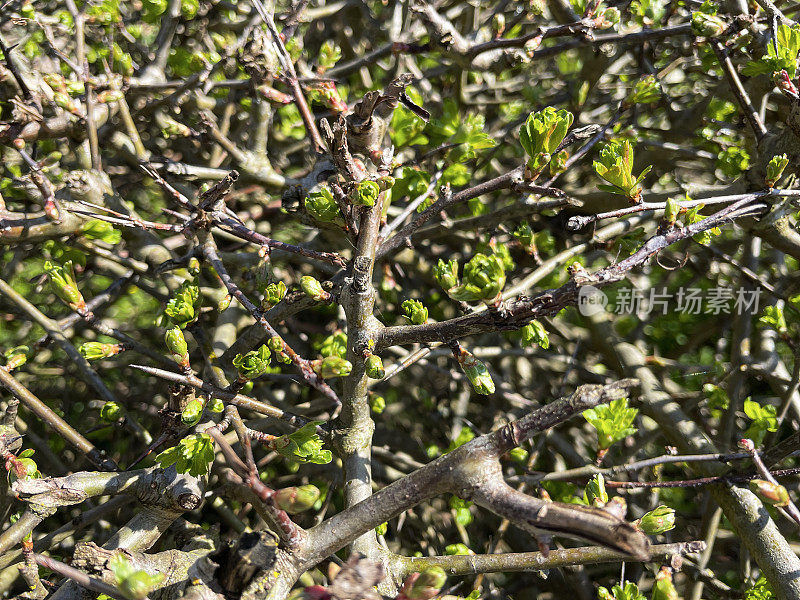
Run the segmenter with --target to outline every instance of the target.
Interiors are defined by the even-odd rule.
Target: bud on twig
[[[789,495],[787,490],[784,486],[765,480],[755,479],[750,481],[749,485],[751,490],[764,502],[773,506],[780,507],[784,507],[789,505],[790,501]]]
[[[283,488],[277,491],[273,498],[274,504],[280,509],[285,511],[290,514],[296,514],[312,508],[320,496],[320,490],[314,485],[308,484],[303,486]]]
[[[176,326],[167,330],[165,336],[165,343],[172,355],[174,360],[186,368],[190,367],[188,351],[188,346],[184,336],[183,331]]]
[[[366,361],[366,371],[369,378],[376,379],[383,379],[385,372],[381,358],[378,356],[373,354],[368,357]]]
[[[675,528],[675,510],[663,505],[662,505],[642,516],[636,523],[640,530],[649,535],[655,535],[664,533]]]
[[[314,300],[322,302],[330,302],[331,294],[325,291],[318,280],[311,276],[303,276],[301,279],[301,287],[305,294]]]

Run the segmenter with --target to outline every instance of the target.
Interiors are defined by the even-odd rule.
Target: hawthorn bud
[[[674,225],[676,221],[680,211],[680,207],[677,202],[674,198],[669,198],[666,202],[664,217],[664,219],[670,227]]]
[[[693,33],[699,36],[706,37],[715,37],[720,35],[726,30],[726,22],[717,16],[698,11],[693,13],[691,19],[691,26]]]
[[[193,426],[199,422],[204,410],[203,403],[198,399],[193,399],[187,403],[181,414],[181,419],[183,423],[189,426]]]
[[[138,571],[123,579],[119,584],[119,588],[126,597],[136,600],[141,600],[145,598],[150,591],[152,583],[152,576],[143,571]]]
[[[214,413],[219,413],[223,412],[225,407],[224,403],[221,399],[217,398],[213,398],[209,400],[207,406],[208,410]]]
[[[488,395],[495,392],[495,385],[490,374],[485,364],[477,359],[473,354],[467,351],[462,348],[456,358],[477,394]]]
[[[325,378],[343,377],[349,375],[352,369],[352,364],[348,361],[337,356],[328,356],[318,361],[314,361],[315,365],[314,369],[320,377]]]
[[[768,188],[773,188],[781,176],[789,161],[786,154],[778,155],[772,157],[767,165],[765,182]]]
[[[264,288],[264,298],[262,301],[262,308],[269,309],[276,305],[285,297],[287,290],[286,286],[282,281],[275,283],[271,283]]]
[[[270,349],[265,345],[262,346],[256,350],[248,352],[245,354],[237,354],[232,361],[233,366],[237,369],[239,378],[244,381],[255,379],[268,371],[271,355]]]
[[[549,337],[547,331],[542,323],[536,320],[534,320],[522,328],[522,341],[527,346],[531,346],[537,343],[541,348],[545,349],[549,348]]]
[[[9,372],[24,365],[27,362],[29,350],[30,352],[29,346],[22,345],[11,348],[3,353],[6,360],[5,369]]]
[[[369,397],[369,402],[371,410],[376,414],[380,414],[385,410],[386,404],[384,396],[374,395]]]
[[[586,501],[591,505],[603,507],[609,500],[605,485],[603,474],[597,474],[589,481],[585,488]]]
[[[408,299],[402,303],[401,307],[407,319],[414,325],[422,325],[428,320],[428,309],[420,301]]]
[[[350,196],[351,199],[354,204],[366,206],[374,206],[381,192],[381,188],[377,182],[368,180],[364,180],[356,184]]]
[[[323,187],[316,191],[312,192],[305,198],[304,205],[308,213],[315,219],[321,222],[332,222],[341,216],[339,207],[331,191],[327,187]]]
[[[102,92],[97,95],[96,99],[98,103],[109,103],[118,101],[123,99],[124,95],[121,91],[117,90],[107,90]]]
[[[385,375],[385,370],[381,358],[378,356],[373,354],[368,357],[366,361],[366,371],[369,378],[376,379],[382,379]]]
[[[675,513],[674,509],[662,505],[642,516],[637,522],[639,529],[649,535],[661,534],[674,528],[675,526]]]
[[[79,353],[88,360],[97,360],[111,357],[119,353],[122,349],[121,345],[117,344],[94,342],[86,342],[79,347]]]
[[[187,269],[189,273],[192,277],[198,277],[200,274],[200,264],[199,260],[195,257],[191,257],[188,262]]]
[[[78,289],[73,267],[73,263],[71,260],[66,262],[61,266],[56,265],[47,260],[44,264],[44,269],[50,279],[54,292],[74,310],[85,309],[85,303],[82,295]]]
[[[789,494],[785,487],[779,484],[775,484],[765,480],[755,479],[750,481],[749,485],[751,490],[764,502],[773,506],[781,507],[787,506],[790,502]]]
[[[107,422],[114,422],[120,419],[124,414],[121,407],[118,403],[111,401],[104,403],[100,411],[100,415],[101,419]]]
[[[303,276],[301,279],[301,287],[305,294],[314,300],[318,301],[327,302],[330,298],[330,294],[323,289],[322,286],[318,280],[311,276]]]
[[[671,568],[664,565],[656,576],[654,585],[652,591],[651,600],[680,600],[673,582]]]
[[[449,290],[455,287],[459,284],[458,267],[458,262],[454,259],[447,262],[439,258],[437,265],[434,268],[434,276],[443,289]]]
[[[188,366],[189,362],[188,351],[188,346],[183,333],[179,327],[176,326],[167,330],[165,334],[165,342],[167,347],[173,356],[173,359],[184,366]]]
[[[320,496],[320,490],[314,485],[309,484],[301,486],[284,488],[277,491],[274,496],[274,503],[280,509],[290,514],[295,514],[311,509]]]
[[[418,575],[409,587],[404,586],[403,595],[409,600],[429,600],[437,596],[439,592],[446,582],[447,576],[444,570],[440,567],[430,567]]]

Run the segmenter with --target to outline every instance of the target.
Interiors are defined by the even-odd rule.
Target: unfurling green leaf
[[[575,117],[569,111],[562,109],[557,111],[552,107],[548,107],[540,111],[531,113],[520,129],[520,142],[529,158],[528,163],[528,169],[535,175],[542,171],[550,161],[552,156],[565,137]]]
[[[461,367],[471,384],[473,388],[478,394],[485,395],[494,393],[495,389],[495,385],[491,376],[485,364],[479,360],[471,353],[461,348],[456,357]]]
[[[348,361],[338,356],[329,356],[319,360],[311,362],[313,369],[321,378],[327,378],[344,377],[350,374],[353,365]]]
[[[277,438],[268,445],[273,448],[282,456],[303,462],[309,462],[317,464],[329,464],[332,459],[332,453],[328,450],[323,449],[323,443],[316,431],[317,421],[306,425],[294,432]]]
[[[233,365],[237,370],[240,380],[252,380],[257,378],[264,374],[268,371],[271,355],[270,349],[265,345],[263,345],[256,350],[247,352],[245,355],[237,354],[232,361]]]
[[[124,414],[121,406],[116,402],[110,401],[103,404],[100,413],[101,419],[107,422],[114,422],[120,419]]]
[[[428,310],[421,301],[409,299],[404,301],[401,306],[404,315],[413,325],[421,325],[427,322],[428,318]]]
[[[305,207],[308,213],[315,219],[321,222],[334,222],[341,217],[340,209],[331,191],[326,187],[321,187],[320,190],[309,193],[305,200]]]
[[[768,188],[773,188],[780,178],[789,162],[788,158],[786,154],[780,154],[772,157],[767,165],[765,182]]]
[[[522,341],[525,346],[531,346],[537,343],[541,348],[545,349],[549,348],[549,336],[543,324],[536,320],[535,319],[521,329],[522,335]]]
[[[598,473],[591,478],[584,489],[584,497],[588,505],[603,507],[608,502],[609,498],[605,486],[605,481],[603,475]]]
[[[380,186],[376,182],[369,180],[365,180],[356,184],[350,197],[353,203],[357,205],[370,206],[374,206],[380,194],[381,190]]]
[[[210,465],[214,459],[214,446],[211,437],[204,433],[196,433],[188,436],[180,441],[178,445],[161,452],[156,458],[162,468],[166,468],[174,464],[178,473],[188,473],[194,476],[201,476],[206,474]]]
[[[121,242],[121,232],[113,227],[109,222],[97,219],[92,219],[81,225],[80,231],[83,236],[89,239],[96,240],[100,240],[113,245]]]
[[[458,263],[456,260],[452,259],[446,262],[442,259],[439,259],[437,264],[434,268],[434,276],[441,287],[446,291],[455,287],[459,284],[458,267]]]
[[[264,297],[262,301],[262,308],[267,309],[271,308],[278,304],[285,296],[287,292],[287,287],[281,280],[280,282],[268,284],[264,289]]]
[[[72,259],[60,266],[47,261],[44,264],[44,270],[49,277],[53,291],[74,310],[85,309],[85,303],[82,295],[78,289]]]
[[[598,439],[598,446],[599,450],[605,450],[618,441],[635,433],[637,429],[632,426],[639,409],[628,408],[628,401],[625,397],[611,401],[608,405],[600,405],[594,408],[584,411],[583,416],[597,431]]]
[[[600,152],[599,160],[593,162],[593,168],[598,175],[610,184],[598,186],[601,190],[625,196],[634,203],[640,201],[642,189],[639,185],[651,168],[649,165],[636,178],[633,174],[633,147],[629,140],[624,141],[612,141],[605,145]]]
[[[448,295],[455,300],[470,302],[482,301],[488,304],[498,301],[506,280],[505,269],[502,258],[496,254],[489,256],[477,252],[464,267],[461,284],[447,291]]]

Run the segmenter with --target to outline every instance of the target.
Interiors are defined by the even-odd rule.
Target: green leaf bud
[[[751,490],[763,501],[773,506],[781,507],[789,506],[790,500],[788,492],[786,488],[780,484],[776,484],[766,480],[755,479],[750,481],[749,485]]]
[[[6,360],[5,369],[9,372],[24,365],[27,361],[30,349],[27,345],[21,345],[9,349],[4,352],[4,356]]]
[[[352,365],[349,361],[337,356],[329,356],[317,361],[312,361],[315,365],[314,369],[320,377],[325,378],[343,377],[349,375],[352,369]]]
[[[121,407],[117,402],[110,401],[107,402],[101,407],[100,414],[101,419],[107,422],[116,422],[125,415]]]
[[[664,565],[656,576],[654,585],[652,589],[651,600],[679,600],[679,596],[673,583],[672,572],[670,568]]]
[[[488,256],[477,252],[464,267],[461,284],[448,291],[448,295],[455,300],[470,302],[483,301],[488,304],[498,300],[506,281],[505,269],[502,258],[496,254]]]
[[[670,227],[674,225],[680,212],[680,207],[677,201],[673,198],[669,198],[666,202],[664,217],[665,221]]]
[[[248,352],[245,355],[237,354],[234,358],[232,362],[238,373],[240,379],[244,381],[256,379],[268,371],[271,355],[270,349],[265,345],[262,346],[256,350]]]
[[[692,30],[695,35],[709,38],[719,36],[726,30],[727,26],[724,20],[719,17],[699,11],[692,13],[691,22],[691,26]]]
[[[212,398],[207,405],[208,410],[214,413],[219,413],[223,412],[225,407],[224,403],[221,399],[217,398]]]
[[[370,409],[376,414],[381,414],[385,409],[386,405],[386,401],[384,397],[379,395],[371,395],[369,399]]]
[[[53,289],[57,296],[69,305],[74,310],[78,310],[85,309],[85,302],[78,288],[74,272],[73,261],[69,259],[61,267],[45,260],[44,269],[49,277]]]
[[[674,528],[675,526],[675,513],[674,509],[662,505],[642,516],[637,522],[637,526],[645,533],[649,535],[661,534]]]
[[[122,350],[122,346],[119,344],[104,343],[96,342],[86,342],[79,347],[79,353],[88,360],[97,360],[111,357],[117,354]]]
[[[316,301],[326,302],[330,300],[330,294],[323,289],[321,284],[318,280],[311,276],[303,276],[301,279],[301,287],[305,294]]]
[[[428,568],[414,578],[413,574],[409,579],[413,578],[413,583],[409,586],[404,585],[402,593],[408,600],[429,600],[437,596],[447,580],[447,576],[444,570],[437,566]]]
[[[168,349],[171,353],[175,361],[185,366],[189,366],[188,346],[183,333],[179,327],[175,326],[167,330],[165,334],[165,342]]]
[[[184,424],[188,426],[193,426],[197,424],[203,415],[204,407],[202,402],[198,399],[193,399],[188,402],[181,413],[181,419]]]
[[[541,348],[545,349],[549,348],[549,338],[548,333],[543,324],[536,320],[535,319],[521,329],[522,333],[522,340],[524,345],[531,346],[537,343]]]
[[[382,379],[385,375],[385,370],[381,358],[378,356],[373,354],[368,357],[366,361],[366,371],[369,378],[376,379]]]
[[[312,508],[320,496],[320,490],[314,485],[309,484],[301,486],[284,488],[277,491],[273,497],[275,505],[280,509],[290,514],[296,514]]]
[[[459,284],[458,267],[458,263],[456,260],[452,259],[446,262],[442,259],[439,259],[437,264],[434,268],[434,276],[441,287],[446,291],[455,287]]]
[[[477,393],[483,395],[488,395],[495,392],[495,385],[489,372],[485,364],[479,360],[471,353],[461,348],[457,356],[457,359],[463,371]]]
[[[341,217],[340,209],[331,191],[326,187],[321,187],[319,190],[309,193],[305,200],[305,207],[310,216],[321,222],[333,222]]]
[[[420,301],[408,299],[404,301],[401,306],[405,316],[413,325],[421,325],[427,322],[428,318],[428,309]]]
[[[381,192],[379,184],[374,181],[369,180],[365,180],[356,184],[350,196],[353,203],[357,205],[370,206],[374,206]]]
[[[789,161],[786,154],[780,154],[772,157],[767,165],[765,182],[768,188],[773,188],[781,176]]]

